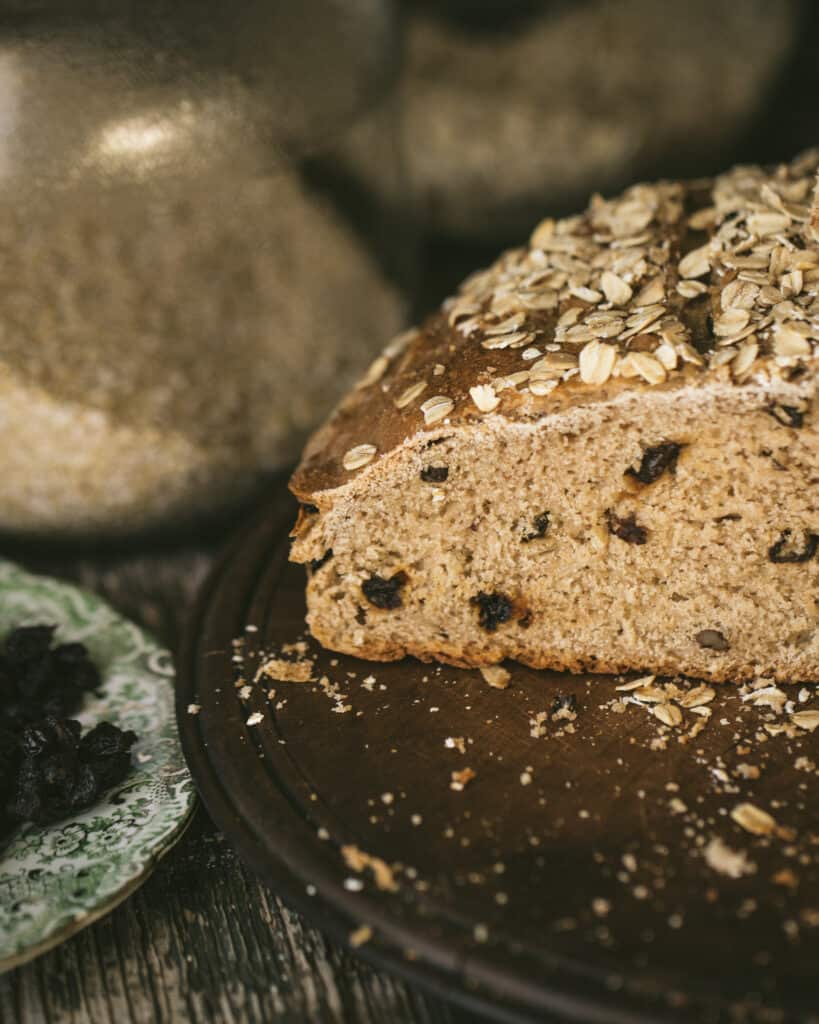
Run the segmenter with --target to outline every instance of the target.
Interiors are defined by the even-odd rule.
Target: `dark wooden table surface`
[[[188,831],[141,888],[107,916],[37,960],[0,977],[0,1024],[151,1024],[168,1021],[242,1024],[272,1021],[460,1024],[472,1018],[359,961],[285,906],[270,889],[259,883],[244,867],[200,806]],[[78,551],[73,545],[44,551],[38,546],[0,541],[0,554],[18,559],[29,568],[76,582],[106,597],[118,609],[150,629],[172,649],[177,646],[187,608],[230,531],[229,524],[204,535],[133,547]]]

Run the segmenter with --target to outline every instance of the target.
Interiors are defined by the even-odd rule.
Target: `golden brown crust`
[[[419,645],[412,643],[345,645],[336,634],[322,637],[322,629],[314,624],[310,626],[312,635],[323,645],[332,650],[369,661],[390,662],[411,656],[425,663],[437,662],[463,669],[479,668],[499,663],[505,659],[500,651],[495,658],[487,654],[471,657],[461,648],[440,643]],[[588,660],[542,649],[534,656],[516,653],[514,661],[533,669],[559,672],[619,675],[637,672],[649,672],[663,676],[679,675],[679,660],[671,655],[645,666],[596,658]],[[702,668],[697,671],[697,678],[714,683],[727,683],[733,685],[763,677],[772,679],[779,683],[797,684],[811,680],[796,680],[792,674],[775,665],[764,666],[735,659],[726,659],[720,667]]]
[[[493,267],[466,280],[459,293],[421,327],[397,338],[309,443],[289,486],[300,499],[322,505],[322,494],[339,487],[419,432],[429,432],[432,441],[452,426],[480,422],[485,415],[498,415],[510,421],[535,420],[570,408],[611,401],[617,394],[721,379],[738,387],[794,377],[814,369],[819,351],[819,260],[813,191],[819,152],[813,152],[771,172],[755,167],[737,168],[707,183],[638,185],[612,201],[595,197],[584,214],[556,222],[546,219],[533,233],[528,246],[504,254]]]

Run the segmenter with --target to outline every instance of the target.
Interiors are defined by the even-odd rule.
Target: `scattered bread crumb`
[[[703,851],[706,862],[711,868],[719,873],[735,879],[747,875],[753,874],[756,870],[756,865],[748,859],[747,854],[743,851],[735,851],[726,844],[718,837],[713,837],[708,843]]]
[[[462,791],[469,782],[476,777],[476,773],[472,769],[467,767],[461,770],[451,772],[451,779],[450,788],[455,791]]]
[[[357,948],[371,940],[373,933],[371,926],[366,925],[362,925],[349,934],[349,942],[352,948]]]
[[[303,659],[296,661],[289,661],[278,658],[269,658],[261,664],[256,674],[257,680],[263,675],[279,682],[313,682],[313,661],[309,659]]]
[[[348,867],[357,872],[362,872],[368,868],[372,871],[377,888],[386,891],[397,891],[399,887],[394,875],[393,869],[382,859],[364,852],[354,845],[345,845],[341,847],[341,852]]]

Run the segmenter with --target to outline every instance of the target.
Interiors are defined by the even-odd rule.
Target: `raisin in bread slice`
[[[708,182],[638,185],[612,201],[595,197],[584,215],[539,224],[527,246],[505,253],[490,269],[477,273],[422,326],[394,341],[311,441],[290,485],[302,503],[291,558],[310,566],[307,593],[309,629],[328,648],[379,661],[413,656],[463,666],[487,665],[509,657],[535,667],[579,671],[683,673],[721,682],[768,674],[782,681],[819,679],[819,401],[819,220],[814,193],[819,152],[772,171],[742,166]]]

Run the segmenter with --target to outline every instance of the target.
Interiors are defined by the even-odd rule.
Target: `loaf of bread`
[[[774,170],[740,166],[709,182],[638,184],[613,200],[594,197],[584,214],[559,221],[543,220],[525,245],[473,276],[425,324],[394,341],[309,444],[290,485],[302,503],[291,558],[309,566],[308,623],[317,640],[332,649],[379,661],[414,656],[461,666],[489,665],[508,657],[535,667],[575,671],[680,673],[720,682],[768,675],[782,681],[819,680],[819,421],[816,398],[819,355],[819,217],[816,150]]]

